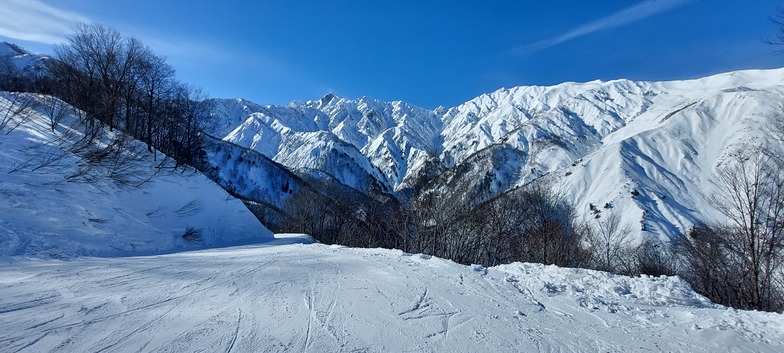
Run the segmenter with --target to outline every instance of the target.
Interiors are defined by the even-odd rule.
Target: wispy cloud
[[[656,14],[670,10],[680,6],[693,0],[647,0],[634,6],[615,13],[606,17],[593,21],[573,29],[556,37],[551,38],[529,45],[517,48],[515,54],[522,55],[538,51],[555,46],[570,40],[596,32],[632,23],[636,22]]]
[[[65,35],[71,31],[73,25],[80,22],[86,23],[90,22],[88,18],[77,13],[61,10],[37,0],[4,0],[0,10],[0,36],[13,39],[48,44],[59,43],[65,41]]]

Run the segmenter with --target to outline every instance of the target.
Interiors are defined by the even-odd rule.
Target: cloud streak
[[[72,12],[61,10],[46,4],[38,0],[3,0],[3,5],[0,9],[0,36],[18,40],[48,44],[64,43],[66,34],[71,32],[73,25],[80,22],[89,23],[89,19],[82,15]]]
[[[600,31],[636,22],[659,13],[668,11],[683,5],[692,0],[646,0],[646,1],[603,18],[588,23],[573,29],[556,37],[551,38],[526,46],[515,49],[516,54],[521,55],[532,53],[555,46],[573,39],[591,34]]]

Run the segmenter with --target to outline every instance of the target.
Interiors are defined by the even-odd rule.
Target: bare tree
[[[117,124],[116,118],[121,110],[125,91],[134,85],[133,75],[134,69],[146,52],[146,48],[137,39],[123,37],[118,31],[95,24],[80,24],[75,27],[74,33],[68,36],[69,44],[55,47],[57,59],[52,71],[60,77],[72,79],[71,87],[65,87],[72,90],[69,98],[76,100],[75,104],[94,117],[105,123],[113,130]]]
[[[676,251],[680,256],[684,266],[678,274],[690,283],[696,291],[721,304],[739,308],[751,309],[748,302],[744,299],[745,295],[744,270],[742,263],[742,253],[738,251],[732,241],[733,236],[727,233],[728,229],[718,226],[711,226],[702,224],[694,227],[691,231],[676,242]]]
[[[535,182],[515,196],[521,198],[518,206],[522,211],[519,233],[521,238],[522,256],[520,260],[571,267],[584,266],[589,254],[583,246],[584,230],[575,223],[576,216],[574,208],[564,196],[554,191],[552,186],[544,182]]]
[[[140,134],[148,146],[148,151],[152,151],[154,131],[156,129],[160,114],[164,107],[167,97],[171,96],[174,89],[174,69],[162,58],[150,53],[142,59],[138,70],[139,84],[139,90],[145,118],[143,120],[143,130]]]
[[[780,47],[784,46],[784,7],[778,9],[775,14],[770,17],[772,21],[776,27],[776,34],[771,38],[766,40],[767,43],[775,46]],[[777,54],[784,54],[784,49],[777,50]]]
[[[697,290],[719,303],[739,308],[772,311],[784,310],[784,289],[781,285],[784,261],[784,177],[777,159],[770,156],[778,154],[769,150],[748,149],[734,155],[718,169],[714,182],[716,189],[710,200],[713,205],[724,217],[726,223],[695,228],[688,237],[679,242],[678,247],[687,266],[682,273]]]
[[[743,266],[745,270],[742,277],[751,284],[749,300],[749,306],[763,310],[773,309],[772,296],[774,277],[778,272],[784,260],[783,252],[784,222],[784,177],[781,172],[781,168],[769,154],[759,150],[746,154],[738,154],[725,166],[719,168],[715,181],[717,189],[711,200],[718,211],[723,214],[730,223],[733,230],[730,234],[734,244],[744,256]]]
[[[630,241],[631,231],[631,227],[628,223],[624,223],[619,213],[609,212],[605,217],[595,218],[595,225],[588,239],[591,245],[594,257],[592,266],[601,271],[631,273],[634,266],[632,259],[632,245]]]
[[[29,120],[35,112],[34,108],[38,105],[33,95],[24,93],[7,93],[6,98],[6,104],[5,111],[0,114],[0,130],[4,130],[7,134],[14,130]]]
[[[19,82],[21,74],[20,73],[16,66],[12,61],[11,56],[0,56],[0,90],[5,91],[18,91],[20,87]]]
[[[40,98],[39,106],[41,107],[42,111],[49,119],[51,131],[54,131],[62,120],[64,118],[71,112],[73,111],[72,107],[60,99],[56,97],[48,95],[45,95]]]

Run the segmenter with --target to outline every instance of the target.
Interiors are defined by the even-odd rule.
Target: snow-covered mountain
[[[0,42],[0,60],[13,66],[11,68],[16,70],[26,76],[35,77],[42,74],[46,67],[46,61],[51,59],[49,56],[30,53],[18,46],[14,44],[6,42]],[[6,70],[10,68],[0,68],[0,70]]]
[[[426,110],[400,102],[387,103],[367,98],[354,100],[328,95],[317,101],[294,102],[286,106],[262,106],[241,100],[215,100],[211,133],[233,143],[250,148],[293,170],[323,172],[358,190],[398,192],[415,185],[444,190],[460,190],[477,203],[542,177],[551,178],[561,191],[567,194],[587,217],[593,217],[592,206],[607,205],[603,212],[620,212],[627,223],[640,224],[640,231],[667,239],[689,228],[696,221],[713,217],[703,195],[709,191],[711,175],[728,154],[747,143],[772,144],[765,129],[766,121],[779,115],[784,103],[784,69],[738,71],[694,80],[665,82],[617,80],[608,82],[566,83],[548,87],[527,86],[496,90],[449,109]]]
[[[452,185],[461,185],[461,191],[472,187],[482,200],[506,189],[546,176],[575,202],[579,210],[589,218],[595,215],[589,210],[608,206],[603,212],[621,213],[628,224],[640,224],[639,231],[665,238],[673,237],[699,220],[709,220],[714,216],[704,196],[712,187],[710,181],[715,170],[730,153],[750,143],[780,148],[770,137],[768,121],[779,116],[784,102],[784,69],[727,73],[697,80],[666,82],[639,82],[620,80],[607,82],[567,83],[550,87],[519,87],[486,94],[448,111],[444,116],[444,151],[440,157],[447,167],[469,164],[475,173],[445,173]]]
[[[317,101],[294,102],[286,106],[261,106],[242,100],[213,100],[212,122],[207,127],[208,133],[228,141],[257,151],[291,169],[306,172],[310,170],[325,172],[347,185],[364,192],[371,191],[389,192],[399,187],[410,174],[424,161],[438,155],[441,123],[435,112],[400,102],[387,103],[367,98],[352,100],[334,96],[330,94]],[[236,127],[228,133],[226,127],[238,121]]]

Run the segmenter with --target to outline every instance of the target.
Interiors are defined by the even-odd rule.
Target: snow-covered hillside
[[[27,109],[12,119],[0,133],[0,248],[0,256],[19,255],[44,257],[109,256],[160,253],[191,249],[268,241],[272,239],[271,233],[259,223],[243,204],[201,174],[191,169],[153,173],[161,160],[153,161],[153,154],[146,154],[133,167],[131,184],[139,183],[150,177],[140,188],[118,184],[108,178],[92,179],[88,182],[76,178],[66,179],[75,174],[84,163],[83,158],[68,151],[67,145],[81,136],[78,123],[71,117],[65,117],[56,130],[52,131],[45,110],[39,107]],[[14,102],[19,109],[21,99],[14,100],[14,96],[40,100],[48,98],[26,94],[0,93],[0,117],[9,117],[7,108]],[[187,240],[182,237],[189,228],[200,233]],[[23,117],[28,120],[12,130]]]
[[[13,66],[13,68],[24,75],[31,77],[36,77],[43,74],[45,70],[46,62],[50,57],[43,55],[31,54],[18,46],[7,42],[0,42],[0,59],[5,60]],[[0,68],[1,70],[6,68]]]
[[[687,284],[675,277],[622,277],[601,272],[517,263],[491,268],[459,265],[450,261],[391,250],[349,248],[312,244],[245,247],[130,258],[83,258],[70,261],[13,259],[0,265],[0,345],[8,352],[139,352],[413,352],[781,352],[784,348],[784,321],[781,314],[740,311],[714,305],[692,291]]]
[[[430,188],[467,192],[467,198],[480,202],[512,188],[543,177],[553,179],[560,190],[568,195],[587,219],[594,217],[590,205],[610,206],[602,212],[621,213],[623,219],[644,234],[665,239],[675,236],[699,220],[711,220],[713,213],[703,197],[709,190],[711,176],[727,155],[749,143],[780,147],[770,140],[766,122],[781,115],[784,104],[784,69],[739,71],[689,81],[649,82],[623,80],[568,83],[547,87],[517,87],[486,94],[453,108],[430,111],[398,102],[386,103],[366,98],[352,100],[328,95],[317,101],[295,102],[286,107],[260,106],[240,100],[219,102],[213,115],[216,127],[242,121],[222,138],[253,149],[294,170],[320,170],[363,192],[376,183],[383,186],[382,190],[399,191],[432,179]],[[215,128],[218,136],[227,130]]]

